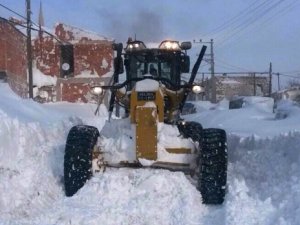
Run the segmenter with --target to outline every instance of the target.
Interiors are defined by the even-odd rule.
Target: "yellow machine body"
[[[151,92],[151,96],[155,96],[152,100],[139,98],[139,92],[134,87],[130,96],[130,113],[131,123],[135,125],[136,137],[136,159],[145,159],[149,160],[156,161],[158,157],[158,151],[157,147],[158,139],[158,124],[159,122],[163,123],[166,116],[169,118],[171,117],[175,109],[178,108],[178,105],[183,96],[183,92],[173,92],[168,90],[164,87],[160,87],[156,90]],[[166,148],[166,152],[173,154],[191,154],[191,149],[178,147],[176,148]],[[166,96],[168,97],[170,106],[170,110],[165,114],[164,109],[164,99]],[[145,95],[145,92],[141,93]]]

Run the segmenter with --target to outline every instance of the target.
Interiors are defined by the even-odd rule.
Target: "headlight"
[[[146,48],[145,44],[143,42],[139,41],[130,41],[132,42],[128,43],[127,47],[124,49],[127,51],[141,50]]]
[[[91,90],[92,94],[97,95],[101,95],[103,92],[103,88],[98,86],[94,87],[93,86]]]
[[[204,88],[199,85],[194,85],[192,88],[193,93],[197,94],[202,93],[204,92]]]
[[[175,50],[180,50],[180,47],[178,42],[176,41],[163,41],[159,46],[160,49]]]

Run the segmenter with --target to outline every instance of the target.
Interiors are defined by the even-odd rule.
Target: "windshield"
[[[138,78],[143,78],[146,74],[151,76],[159,78],[164,78],[170,81],[173,85],[178,85],[180,78],[180,72],[179,63],[176,63],[176,55],[159,55],[155,56],[145,55],[131,55],[127,58],[126,67],[127,75],[127,79]]]

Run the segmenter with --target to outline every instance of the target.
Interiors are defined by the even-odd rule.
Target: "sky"
[[[299,18],[300,6],[299,0],[207,0],[166,0],[162,1],[154,0],[105,0],[42,0],[43,13],[46,27],[53,28],[56,22],[60,22],[86,29],[114,39],[118,42],[125,42],[129,36],[148,42],[158,43],[165,39],[170,39],[193,42],[193,49],[190,53],[193,58],[200,50],[201,44],[197,43],[201,38],[205,43],[214,38],[215,72],[231,72],[250,71],[267,72],[272,61],[273,71],[282,73],[282,79],[287,78],[300,80],[300,46],[297,42],[300,38],[300,22]],[[25,16],[25,0],[0,0],[0,3]],[[31,0],[32,10],[32,19],[37,22],[40,0]],[[13,14],[0,6],[0,16],[7,18]],[[202,66],[200,72],[209,72],[209,66]]]

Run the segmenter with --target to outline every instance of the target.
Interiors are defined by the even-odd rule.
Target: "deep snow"
[[[105,173],[95,175],[73,198],[65,198],[63,190],[63,157],[66,137],[70,128],[76,124],[88,124],[103,129],[107,114],[103,106],[99,117],[94,116],[95,105],[89,104],[54,103],[41,105],[30,100],[21,99],[11,92],[6,83],[0,85],[0,224],[150,224],[188,224],[192,225],[209,224],[218,225],[229,224],[236,225],[264,224],[295,225],[300,224],[300,109],[290,104],[281,104],[281,109],[287,113],[287,118],[276,121],[270,100],[265,98],[249,98],[243,109],[228,110],[228,102],[224,101],[217,106],[206,102],[197,102],[197,108],[200,113],[184,116],[188,120],[195,120],[202,123],[204,127],[220,127],[228,131],[229,160],[228,175],[228,191],[225,202],[222,206],[208,206],[201,204],[201,196],[188,177],[179,172],[172,172],[161,170],[139,169],[108,169]]]

